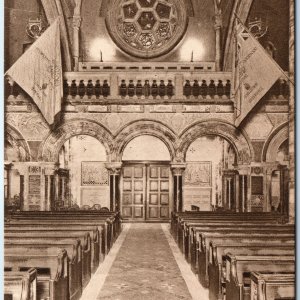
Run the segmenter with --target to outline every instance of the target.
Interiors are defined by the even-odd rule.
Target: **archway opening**
[[[169,219],[172,206],[171,196],[172,188],[171,190],[172,179],[170,167],[171,156],[168,148],[165,143],[155,136],[147,135],[142,135],[135,138],[128,143],[124,149],[122,157],[123,165],[121,175],[121,209],[122,215],[125,219],[134,220],[144,220],[159,221]]]
[[[288,156],[289,152],[289,148],[288,139],[280,145],[277,151],[276,162],[278,162],[277,169],[272,172],[271,179],[270,203],[270,211],[276,211],[284,214],[288,214],[289,200],[289,188],[288,184],[289,176],[288,164],[289,164]]]
[[[170,161],[171,159],[170,153],[165,143],[158,138],[154,136],[148,135],[142,135],[133,139],[125,146],[122,157],[122,161]]]
[[[56,185],[55,192],[56,206],[64,205],[78,207],[86,209],[92,208],[109,207],[109,175],[105,165],[107,161],[107,155],[106,150],[102,143],[95,138],[87,135],[77,135],[66,141],[59,151],[59,167],[58,174],[54,184]]]
[[[233,209],[235,205],[235,178],[234,167],[237,157],[234,147],[225,139],[219,136],[213,135],[201,137],[192,142],[186,153],[186,169],[184,173],[184,180],[183,191],[184,195],[183,208],[185,210],[202,210],[207,211],[216,209],[218,207],[225,207],[231,209]]]
[[[24,193],[24,176],[19,174],[18,167],[26,156],[26,152],[24,148],[12,139],[5,139],[4,150],[4,191],[5,209],[20,209],[23,207]]]

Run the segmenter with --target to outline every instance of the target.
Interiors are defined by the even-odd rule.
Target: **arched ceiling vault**
[[[42,5],[46,15],[47,21],[48,19],[49,24],[51,24],[58,18],[56,17],[61,17],[60,30],[61,28],[61,41],[63,54],[64,70],[69,71],[71,71],[72,65],[71,53],[70,48],[70,41],[68,36],[66,22],[67,24],[65,17],[66,9],[63,9],[63,8],[61,0],[41,0]]]
[[[223,54],[224,55],[223,62],[223,70],[226,71],[230,71],[232,68],[233,51],[234,43],[234,30],[236,14],[242,22],[245,23],[249,14],[251,6],[253,2],[253,0],[234,0],[234,4],[233,7],[229,21],[227,34],[226,39],[225,48]],[[224,1],[226,0],[221,0]]]

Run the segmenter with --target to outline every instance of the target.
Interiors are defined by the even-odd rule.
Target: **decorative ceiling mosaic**
[[[150,58],[162,55],[171,50],[180,40],[185,32],[188,20],[184,1],[176,0],[115,0],[110,8],[106,20],[107,27],[113,39],[120,48],[126,52],[132,55],[143,58]]]

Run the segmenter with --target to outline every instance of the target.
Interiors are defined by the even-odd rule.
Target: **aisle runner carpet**
[[[182,277],[180,272],[160,224],[132,224],[130,229],[110,270],[103,286],[97,299],[124,300],[145,300],[149,299],[154,300],[169,300],[184,299],[191,300],[192,298]]]

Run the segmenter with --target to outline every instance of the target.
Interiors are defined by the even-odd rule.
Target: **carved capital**
[[[105,164],[105,166],[109,171],[110,175],[120,175],[122,164],[121,162],[113,162]]]
[[[186,165],[187,164],[179,163],[173,163],[175,164],[171,164],[171,169],[173,173],[174,176],[182,176],[184,171],[185,171]]]
[[[214,26],[215,30],[219,30],[222,26],[222,17],[221,13],[217,13],[214,18],[214,22],[215,20]]]
[[[78,16],[74,16],[73,19],[73,28],[78,29],[80,28],[81,24],[82,18]]]

